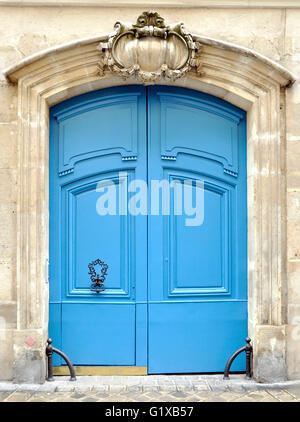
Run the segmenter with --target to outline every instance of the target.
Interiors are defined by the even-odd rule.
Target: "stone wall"
[[[286,160],[287,182],[287,266],[288,292],[288,310],[287,321],[288,325],[287,334],[287,363],[288,377],[291,379],[300,379],[300,117],[300,80],[298,80],[291,89],[286,91],[286,118],[287,156]],[[285,51],[281,61],[287,67],[292,70],[299,78],[300,74],[300,9],[287,11],[286,14]]]
[[[171,8],[155,8],[169,22],[183,21],[190,32],[228,41],[250,48],[280,63],[300,77],[300,9],[263,9]],[[19,323],[17,319],[16,265],[17,217],[17,159],[20,146],[17,142],[17,87],[7,82],[1,72],[0,77],[0,241],[0,379],[13,379],[14,332]],[[111,31],[116,20],[135,21],[137,16],[147,8],[59,7],[0,7],[0,20],[2,27],[0,34],[0,66],[1,70],[16,63],[25,57],[46,48],[69,41]],[[286,104],[282,104],[286,109],[286,137],[287,144],[286,162],[282,162],[282,171],[287,174],[287,226],[287,288],[286,337],[274,341],[274,355],[277,347],[286,347],[287,375],[289,379],[300,379],[300,220],[300,82],[296,81],[294,85],[285,91]]]

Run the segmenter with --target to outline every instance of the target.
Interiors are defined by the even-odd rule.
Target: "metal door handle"
[[[97,259],[88,264],[89,271],[88,273],[90,276],[91,281],[90,290],[97,293],[104,291],[106,288],[104,284],[107,274],[108,265],[104,263],[101,259]],[[101,276],[98,275],[100,274],[96,274],[95,266],[98,265],[101,267]]]

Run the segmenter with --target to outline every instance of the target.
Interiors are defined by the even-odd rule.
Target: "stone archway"
[[[286,289],[286,220],[285,175],[285,89],[295,81],[294,76],[280,65],[253,51],[239,46],[198,35],[191,35],[193,42],[201,43],[201,51],[197,57],[198,72],[193,66],[179,79],[169,78],[163,73],[157,83],[188,87],[220,97],[247,111],[248,191],[248,235],[249,335],[253,339],[254,353],[254,375],[257,381],[270,381],[281,380],[286,377],[285,359]],[[45,382],[45,361],[44,354],[48,325],[48,277],[47,273],[48,251],[48,145],[49,141],[48,126],[49,107],[70,97],[94,90],[117,85],[143,83],[136,79],[136,72],[124,79],[111,68],[103,66],[105,52],[98,49],[99,43],[109,43],[110,34],[67,43],[41,52],[25,59],[4,72],[9,81],[18,85],[18,141],[19,149],[18,172],[18,208],[17,271],[18,313],[14,342],[14,381]],[[24,342],[30,336],[35,339],[34,345],[30,346]],[[99,75],[99,62],[102,69]]]

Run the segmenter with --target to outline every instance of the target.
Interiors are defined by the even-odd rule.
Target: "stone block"
[[[300,339],[300,304],[289,304],[288,307],[288,324],[293,325],[298,325],[299,327],[299,341]]]
[[[6,204],[14,202],[16,202],[17,198],[17,171],[12,169],[4,169],[0,168],[0,204]]]
[[[17,125],[13,123],[7,124],[9,123],[0,123],[0,152],[1,150],[0,159],[0,168],[2,169],[13,168],[17,168]],[[0,94],[1,96],[1,89]]]
[[[0,95],[1,99],[0,104],[0,123],[9,123],[17,121],[17,87],[13,85],[9,84],[5,82],[5,83],[0,84]]]
[[[297,189],[300,193],[300,170],[292,170],[288,169],[287,174],[287,179],[286,177],[287,184],[287,188],[288,192],[296,191]],[[288,210],[286,211],[289,211],[289,207]]]
[[[16,267],[15,263],[10,258],[6,259],[0,259],[0,301],[12,301],[16,300],[16,285],[15,281],[16,273]]]
[[[286,32],[285,36],[286,40],[286,50],[291,54],[300,53],[300,29],[299,24],[300,14],[300,10],[298,9],[287,9],[286,12],[286,24],[285,22]]]
[[[15,383],[43,384],[45,382],[46,372],[46,358],[45,351],[46,341],[45,343],[46,334],[40,330],[19,330],[14,332],[14,352],[13,375],[13,379]],[[30,339],[35,341],[27,342]]]
[[[297,190],[292,191],[288,191],[287,196],[287,217],[290,223],[291,222],[295,222],[295,224],[300,223],[300,184],[299,187],[299,191]],[[300,175],[300,170],[299,173]]]
[[[16,307],[16,303],[12,302],[13,303],[0,303],[0,317],[2,321],[6,321],[4,322],[6,329],[15,328],[16,328],[16,322],[17,324],[16,317],[17,319],[16,311],[17,311]]]
[[[296,222],[292,220],[287,222],[287,255],[288,259],[300,259],[300,226],[299,222]]]
[[[254,347],[254,377],[257,382],[277,382],[286,380],[286,358],[285,354],[286,344],[286,338],[285,327],[273,326],[264,325],[256,327]]]
[[[292,141],[287,141],[287,172],[288,174],[292,172],[298,172],[300,171],[299,167],[300,143],[300,131],[299,133],[299,139]],[[299,108],[299,114],[300,112],[300,106]]]
[[[300,302],[300,291],[299,287],[300,281],[300,260],[296,261],[292,261],[288,262],[287,268],[288,282],[288,302],[291,304],[299,304]]]
[[[9,204],[2,203],[0,206],[0,254],[1,260],[16,259],[15,253],[16,247],[16,239],[17,235],[16,224],[16,208],[14,204]]]
[[[15,359],[13,369],[13,378],[15,382],[22,383],[45,383],[45,366],[44,362],[45,358],[37,348],[32,350],[26,350]]]
[[[289,380],[296,380],[300,379],[300,320],[298,320],[298,325],[291,325],[287,327],[287,353],[286,357],[287,363],[287,375]]]
[[[0,332],[0,380],[12,380],[13,374],[12,370],[13,368],[13,331],[6,328],[5,332]]]
[[[300,119],[295,119],[295,116],[299,115],[300,111],[300,104],[294,104],[290,102],[287,102],[286,109],[286,126],[287,140],[290,141],[297,140],[299,144],[300,132]]]

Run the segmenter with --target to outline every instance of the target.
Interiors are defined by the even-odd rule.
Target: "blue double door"
[[[222,371],[230,354],[243,344],[247,333],[247,220],[246,187],[246,117],[243,111],[217,98],[191,90],[162,86],[130,86],[101,90],[79,96],[52,107],[50,115],[50,312],[49,333],[57,347],[63,350],[75,365],[102,366],[146,366],[149,373],[189,373]],[[91,267],[104,284],[105,290],[92,289]],[[237,359],[232,369],[238,371],[244,370],[243,359]]]

